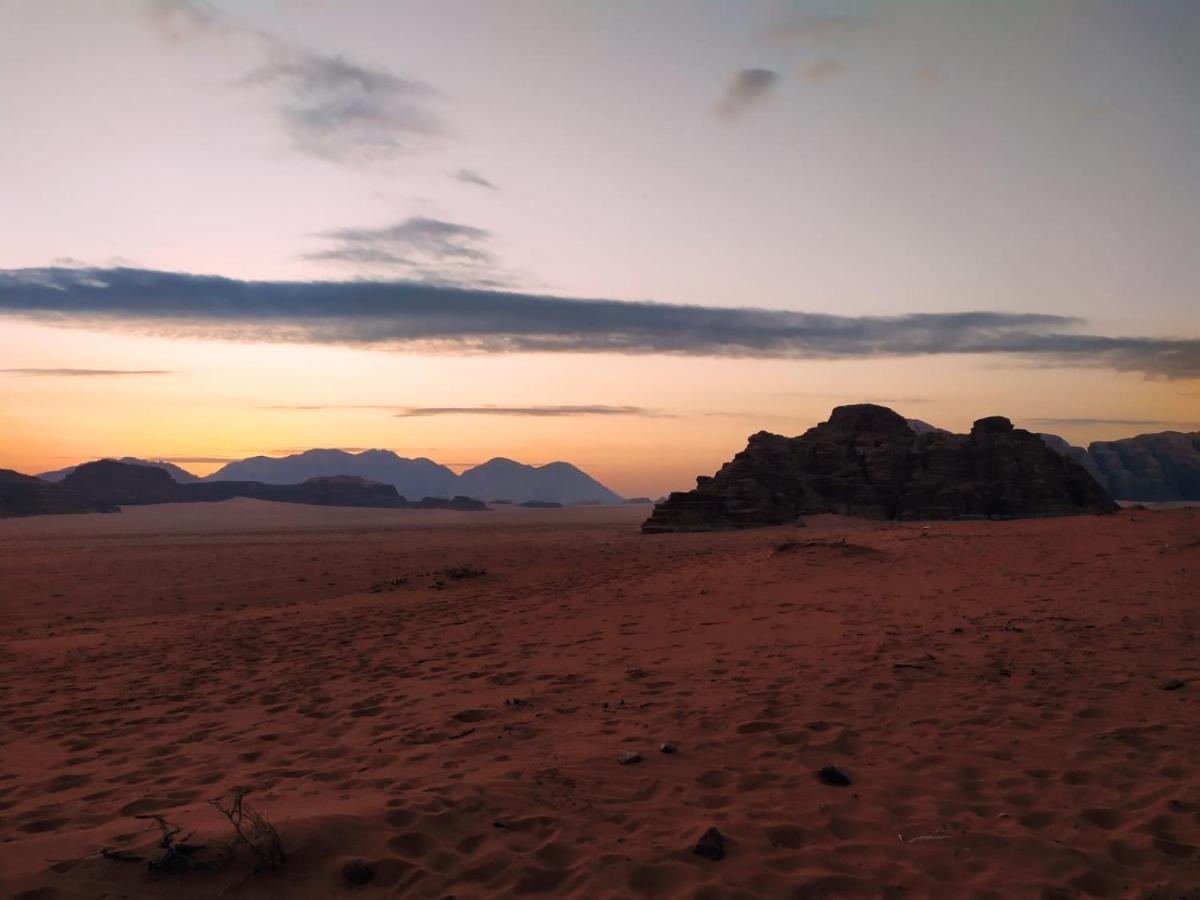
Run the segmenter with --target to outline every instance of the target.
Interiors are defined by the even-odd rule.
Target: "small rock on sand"
[[[1171,679],[1162,684],[1162,689],[1165,690],[1170,691],[1182,689],[1185,686],[1185,682],[1179,679]]]
[[[642,758],[640,753],[628,751],[620,753],[616,760],[622,765],[630,765],[640,762]]]
[[[714,861],[718,861],[724,858],[725,852],[723,837],[717,828],[711,826],[702,836],[695,846],[693,852],[695,854]]]
[[[660,752],[667,754],[672,754],[678,751],[677,745],[671,742],[662,742],[659,747]]]
[[[820,781],[826,785],[835,786],[849,786],[852,782],[848,775],[837,767],[830,765],[821,769],[817,774]]]
[[[372,881],[375,876],[375,871],[372,866],[360,860],[346,863],[342,870],[342,875],[344,879],[348,884],[356,886],[364,885]]]

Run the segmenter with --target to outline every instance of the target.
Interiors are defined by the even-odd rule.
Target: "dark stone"
[[[1036,435],[1015,427],[1003,416],[978,419],[968,436],[939,431],[916,433],[905,419],[886,407],[861,404],[834,408],[829,420],[792,439],[762,431],[750,437],[747,447],[711,477],[697,479],[696,490],[671,494],[642,526],[643,532],[700,531],[793,523],[806,514],[830,513],[884,519],[1002,518],[1114,512],[1117,506],[1101,487],[1079,464],[1055,452]]]
[[[1008,418],[1001,416],[992,416],[976,420],[972,427],[971,435],[990,435],[1007,434],[1014,430],[1012,423]]]
[[[1162,690],[1172,691],[1182,689],[1186,683],[1179,679],[1170,679],[1162,685]]]
[[[677,745],[671,742],[662,742],[659,747],[660,752],[667,754],[675,754],[678,750]]]
[[[367,884],[374,879],[376,872],[372,866],[362,861],[353,861],[345,864],[342,870],[342,876],[349,885],[359,886]]]
[[[628,752],[623,752],[617,757],[617,761],[622,765],[631,765],[640,762],[642,758],[640,753],[626,751]]]
[[[63,489],[90,503],[125,505],[164,503],[172,502],[179,497],[181,488],[165,470],[156,467],[122,463],[111,460],[99,460],[78,466],[60,482]]]
[[[819,770],[817,777],[823,784],[842,787],[849,786],[852,782],[848,775],[836,766],[830,765]]]
[[[693,853],[713,861],[718,861],[724,858],[725,854],[724,839],[718,828],[710,827],[702,836],[693,849]]]

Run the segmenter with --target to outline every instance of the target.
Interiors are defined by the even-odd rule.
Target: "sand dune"
[[[638,535],[641,507],[467,513],[313,508],[237,502],[133,508],[117,516],[62,516],[0,523],[0,895],[19,898],[180,897],[805,897],[1198,896],[1200,871],[1200,509],[1032,521],[895,524],[817,517],[808,526],[713,534]],[[291,857],[280,873],[253,875],[248,860],[153,881],[143,865],[98,857],[101,847],[151,855],[155,838],[135,816],[159,812],[210,846],[229,834],[207,800],[242,784],[278,827]],[[713,825],[726,839],[722,861],[695,856],[692,846]],[[370,883],[348,885],[342,869],[357,860],[370,866]],[[828,786],[815,773],[836,764],[853,784]]]

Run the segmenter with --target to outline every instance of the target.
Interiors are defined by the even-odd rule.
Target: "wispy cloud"
[[[234,457],[208,456],[179,456],[177,457],[154,457],[149,461],[156,462],[165,462],[175,464],[196,464],[221,463],[233,461]]]
[[[844,401],[850,403],[872,403],[885,405],[898,404],[922,404],[930,402],[930,398],[917,396],[866,397],[860,394],[813,392],[784,392],[770,394],[770,396],[797,397],[826,400]]]
[[[577,299],[399,281],[252,281],[140,269],[39,268],[0,271],[0,313],[28,317],[47,323],[113,328],[179,336],[352,345],[456,353],[565,352],[813,359],[926,356],[947,354],[1010,355],[1029,363],[1132,371],[1165,378],[1200,378],[1200,338],[1122,337],[1080,333],[1081,320],[1048,314],[979,311],[878,316],[849,316],[762,309],[691,306],[598,299]]]
[[[1200,420],[1186,421],[1155,419],[1142,419],[1087,417],[1074,418],[1050,417],[1035,417],[1024,420],[1038,425],[1061,426],[1104,426],[1108,425],[1123,426],[1169,426],[1190,427],[1200,425]]]
[[[325,159],[346,162],[369,162],[406,154],[433,136],[445,133],[445,126],[429,105],[438,93],[425,83],[400,78],[384,70],[352,63],[341,57],[329,57],[285,47],[273,50],[274,60],[251,73],[243,81],[248,85],[278,86],[284,92],[279,114],[297,149]]]
[[[203,0],[154,0],[149,6],[151,20],[163,33],[176,40],[193,39],[201,36],[245,39],[257,45],[264,61],[239,81],[241,85],[278,91],[280,118],[296,149],[327,160],[352,163],[370,162],[402,155],[449,131],[435,108],[440,93],[424,82],[398,76],[382,68],[356,63],[342,56],[316,53],[288,42],[271,31],[248,26],[228,16]]]
[[[460,169],[454,174],[455,179],[461,182],[481,187],[492,190],[498,190],[498,187],[491,181],[475,171],[467,169]]]
[[[70,368],[0,368],[0,373],[36,377],[101,377],[124,376],[146,376],[169,375],[175,373],[168,370],[128,370],[106,369]]]
[[[406,277],[427,282],[480,286],[499,286],[505,282],[487,245],[493,235],[486,229],[424,217],[412,217],[389,226],[374,228],[346,228],[325,232],[319,236],[334,242],[327,249],[307,254],[306,258],[401,270]]]
[[[401,411],[396,414],[398,418],[408,418],[442,416],[490,416],[545,417],[611,416],[665,417],[669,414],[634,406],[578,405],[512,407],[492,406],[464,407],[432,407],[410,408]]]
[[[402,407],[398,404],[291,404],[275,404],[271,405],[261,405],[254,408],[267,411],[283,411],[308,412],[334,410],[396,410]]]
[[[717,103],[715,111],[718,116],[725,119],[733,119],[740,116],[749,108],[760,103],[768,96],[779,80],[778,72],[763,68],[748,68],[736,73],[727,87],[724,95]]]

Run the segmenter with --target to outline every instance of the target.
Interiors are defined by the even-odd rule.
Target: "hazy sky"
[[[947,428],[993,413],[1079,441],[1200,425],[1200,4],[1193,2],[610,2],[180,2],[0,0],[0,466],[36,472],[104,454],[175,457],[204,472],[228,458],[315,446],[385,447],[461,466],[501,454],[535,463],[567,458],[626,494],[663,493],[715,468],[760,428],[798,434],[841,403],[872,399]]]

